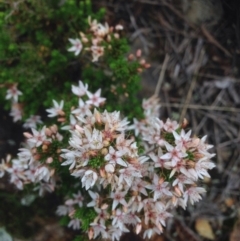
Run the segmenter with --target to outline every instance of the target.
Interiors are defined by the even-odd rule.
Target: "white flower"
[[[178,146],[175,147],[166,142],[165,141],[165,145],[168,152],[160,157],[160,158],[165,160],[169,160],[171,161],[173,166],[174,166],[183,158],[187,156],[187,153],[184,153],[180,147]]]
[[[179,126],[179,125],[176,121],[172,121],[168,118],[164,125],[163,126],[163,127],[166,131],[171,133],[172,131],[176,130]]]
[[[56,214],[59,216],[63,216],[67,215],[69,211],[69,207],[65,205],[59,205],[57,208]]]
[[[73,46],[68,49],[69,52],[76,52],[74,53],[76,57],[77,56],[77,54],[78,56],[81,51],[83,47],[82,43],[81,43],[80,39],[76,38],[77,39],[72,39],[70,38],[69,40]]]
[[[196,201],[197,202],[203,198],[199,195],[206,192],[207,191],[203,188],[199,187],[192,187],[190,188],[184,192],[184,195],[183,195],[185,203],[187,203],[188,199],[189,199],[191,204],[193,205]]]
[[[100,198],[98,193],[95,193],[90,190],[88,192],[92,199],[92,201],[86,205],[88,206],[86,207],[92,207],[97,206],[99,202],[99,198]]]
[[[37,115],[31,115],[25,122],[23,125],[23,127],[27,129],[28,128],[36,128],[37,126],[37,124],[42,124],[41,117]]]
[[[88,86],[86,83],[85,86],[84,86],[83,82],[79,80],[79,86],[76,86],[72,85],[72,90],[73,94],[78,95],[76,96],[80,97],[85,95],[88,88]]]
[[[77,123],[77,122],[76,118],[72,115],[70,115],[70,125],[67,125],[60,128],[63,130],[74,130],[75,126]]]
[[[1,163],[0,161],[0,178],[4,176],[6,169],[7,171],[9,167],[8,164],[9,163],[11,159],[11,155],[9,153],[6,158],[6,162],[3,158],[2,161]]]
[[[50,176],[50,172],[48,168],[44,166],[43,166],[41,167],[40,167],[36,170],[35,175],[35,176],[38,180],[39,181],[43,180],[48,182],[50,178],[51,174]]]
[[[99,149],[103,148],[102,134],[103,133],[98,130],[94,128],[91,134],[91,131],[89,129],[85,128],[84,131],[85,129],[85,134],[87,138],[90,145],[90,148],[93,149]]]
[[[94,185],[98,178],[97,173],[91,170],[87,170],[84,174],[84,175],[81,180],[82,182],[82,187],[86,187],[85,188],[87,191],[90,187],[94,186]]]
[[[9,233],[8,234],[4,227],[1,227],[0,230],[0,240],[3,241],[12,241],[13,239]]]
[[[156,227],[148,229],[147,228],[144,232],[143,237],[144,239],[147,238],[149,239],[156,233],[160,235],[162,231],[163,230],[160,230]]]
[[[43,144],[43,142],[47,140],[47,138],[45,132],[46,127],[45,126],[41,129],[43,130],[38,131],[32,128],[33,135],[30,136],[32,137],[29,137],[27,141],[28,141],[29,145],[30,143],[36,145],[34,146],[38,147]]]
[[[115,209],[120,202],[123,206],[127,206],[127,204],[124,198],[125,198],[126,194],[126,192],[121,192],[118,190],[114,193],[113,191],[110,196],[113,200],[112,206],[112,210],[116,210]]]
[[[89,99],[89,100],[86,101],[87,104],[96,106],[97,107],[104,102],[105,102],[106,98],[99,97],[101,96],[101,89],[100,89],[98,90],[93,94],[92,93],[88,91],[86,92]]]
[[[123,161],[123,159],[121,158],[123,154],[122,152],[114,150],[114,149],[111,145],[109,148],[109,153],[105,156],[105,160],[109,161],[109,164],[113,164],[115,165],[116,163],[122,166],[127,167],[127,163]]]
[[[79,207],[82,207],[83,206],[83,202],[84,198],[81,193],[79,190],[77,194],[73,194],[74,199],[74,203],[77,204],[78,204]]]
[[[96,46],[91,46],[92,56],[92,62],[97,62],[100,56],[101,57],[104,53],[104,47]]]
[[[102,38],[108,34],[109,32],[109,27],[107,23],[105,23],[105,27],[103,24],[98,23],[97,26],[96,31],[93,33],[98,36],[96,37],[100,37]]]
[[[16,122],[19,120],[22,120],[22,116],[23,112],[22,114],[22,109],[20,105],[19,104],[15,104],[13,105],[12,105],[10,114],[9,115],[13,117],[13,121]]]
[[[64,101],[62,99],[61,102],[58,104],[54,99],[53,102],[54,107],[46,110],[49,114],[48,113],[48,117],[54,117],[59,115],[63,115],[64,114],[63,109],[62,111],[64,105]]]
[[[132,185],[133,181],[135,177],[141,178],[142,176],[139,170],[134,167],[129,165],[128,167],[123,169],[119,170],[120,175],[119,176],[119,183],[123,183],[122,182],[124,179],[126,183],[130,188]]]
[[[108,235],[112,241],[116,241],[115,240],[119,241],[121,236],[122,236],[122,231],[118,228],[117,228],[110,226],[110,229],[108,226]]]
[[[15,85],[17,84],[13,85],[7,90],[7,94],[5,98],[8,99],[12,99],[13,102],[16,103],[18,102],[18,96],[23,94],[22,93],[22,92],[17,89],[17,85]]]
[[[102,239],[106,239],[108,235],[107,234],[105,230],[106,230],[106,227],[104,225],[96,223],[92,223],[89,225],[93,228],[94,234],[94,238],[93,236],[94,240],[100,233],[102,238]]]
[[[153,190],[154,194],[154,198],[153,196],[154,201],[158,200],[161,197],[168,196],[172,196],[172,193],[170,192],[168,187],[167,187],[169,183],[168,182],[164,182],[160,179],[159,178],[156,174],[154,174],[153,183],[152,185],[147,185],[146,188]]]
[[[90,105],[86,103],[80,98],[79,99],[78,104],[78,108],[74,109],[71,113],[76,115],[84,117],[84,116],[88,114],[90,110],[89,111]]]
[[[187,148],[188,143],[191,141],[190,134],[191,136],[191,130],[189,130],[186,134],[185,131],[182,129],[180,134],[179,135],[176,131],[172,131],[173,134],[175,139],[175,144],[181,148],[185,151]]]
[[[150,158],[154,161],[154,167],[157,168],[164,168],[169,169],[169,167],[170,166],[166,165],[166,160],[162,159],[161,156],[163,156],[162,150],[159,146],[158,150],[158,154],[156,156],[155,153],[151,153],[149,154]]]
[[[69,222],[68,227],[72,227],[72,229],[76,230],[80,229],[80,220],[78,219],[73,219]]]

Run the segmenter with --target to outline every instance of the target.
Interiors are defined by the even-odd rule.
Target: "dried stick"
[[[161,87],[164,77],[167,66],[168,60],[169,62],[170,57],[167,53],[165,56],[164,62],[163,62],[159,77],[157,85],[155,91],[154,95],[157,96],[158,96],[158,95],[160,91]]]

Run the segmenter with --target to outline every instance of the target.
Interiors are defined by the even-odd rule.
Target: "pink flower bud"
[[[47,136],[51,136],[52,135],[52,131],[48,128],[45,129],[45,133]]]
[[[33,137],[30,133],[26,132],[24,132],[23,135],[27,138],[32,138]]]
[[[140,50],[139,48],[136,52],[136,57],[140,58],[142,54],[141,48]]]
[[[111,42],[111,36],[109,35],[107,35],[107,42]]]
[[[56,124],[55,124],[51,126],[50,129],[52,132],[56,134],[58,132],[58,128]]]
[[[53,162],[53,158],[52,157],[48,157],[46,161],[46,163],[51,164]]]
[[[131,53],[128,57],[129,62],[130,61],[134,60],[135,56],[132,54]]]
[[[151,67],[152,66],[148,63],[146,63],[143,67],[146,69]]]
[[[142,228],[142,224],[140,223],[139,222],[136,226],[136,234],[139,234],[141,232]]]
[[[145,65],[146,61],[145,59],[142,59],[139,61],[140,65],[143,65],[141,66]]]
[[[114,37],[117,39],[121,38],[120,37],[118,33],[114,33]]]

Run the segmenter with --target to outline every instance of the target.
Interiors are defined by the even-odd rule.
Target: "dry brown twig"
[[[163,83],[165,72],[167,68],[168,60],[169,62],[170,56],[167,54],[166,54],[163,62],[159,77],[155,91],[154,95],[157,96],[158,96],[161,88],[162,83]]]

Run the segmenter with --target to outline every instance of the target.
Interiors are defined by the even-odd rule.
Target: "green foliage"
[[[85,207],[81,207],[83,208],[78,208],[75,213],[74,216],[76,218],[77,218],[81,220],[81,228],[83,231],[87,231],[90,225],[94,220],[94,219],[97,215],[93,208]]]
[[[195,158],[193,153],[189,151],[187,151],[188,156],[187,157],[188,160],[194,160]]]
[[[68,216],[64,216],[60,218],[59,223],[61,226],[67,226],[70,220],[70,218]]]
[[[78,69],[80,65],[75,59],[74,55],[66,50],[69,45],[68,38],[74,37],[78,37],[78,30],[85,31],[87,28],[87,18],[90,14],[94,18],[99,19],[103,18],[104,12],[102,9],[96,13],[92,13],[91,1],[87,0],[70,0],[66,1],[54,0],[41,0],[37,1],[31,0],[25,0],[18,4],[17,9],[11,8],[7,3],[0,2],[0,63],[1,67],[0,80],[0,85],[7,88],[0,88],[0,102],[4,101],[6,90],[11,83],[18,83],[18,88],[25,94],[21,96],[19,101],[25,103],[24,108],[25,119],[32,114],[37,114],[41,109],[52,105],[52,99],[68,99],[69,93],[69,88],[65,88],[65,82],[70,83],[77,80],[81,77],[78,72],[73,74],[72,66]],[[6,102],[5,108],[9,109],[10,105]]]
[[[98,156],[96,157],[95,157],[89,160],[88,165],[92,167],[93,168],[98,168],[102,167],[105,163],[106,162],[102,156]]]
[[[172,133],[165,132],[164,134],[163,132],[163,137],[168,143],[173,144],[174,144],[175,139]]]

